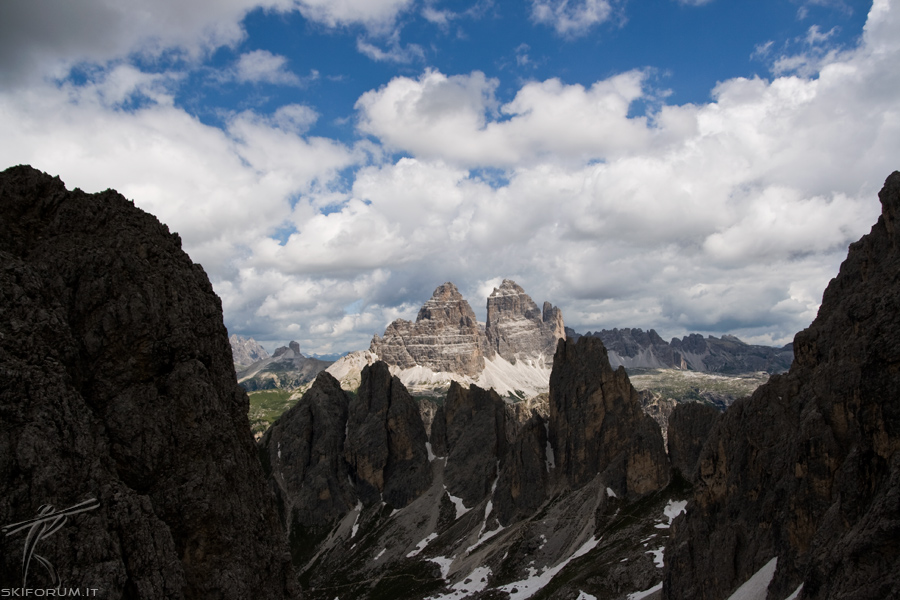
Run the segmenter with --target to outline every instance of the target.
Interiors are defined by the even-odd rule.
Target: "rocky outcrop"
[[[598,475],[619,495],[632,497],[661,489],[668,484],[670,471],[659,426],[651,417],[643,413],[637,393],[630,382],[624,368],[612,369],[602,341],[594,337],[582,337],[577,343],[570,340],[560,341],[556,352],[550,386],[549,438],[555,457],[556,467],[572,489],[582,487]]]
[[[489,494],[499,475],[500,461],[507,454],[508,444],[506,437],[506,413],[504,401],[492,390],[484,390],[475,385],[465,388],[454,382],[450,386],[444,405],[438,409],[435,420],[441,422],[434,446],[436,454],[447,457],[444,479],[448,491],[451,495],[461,498],[466,506],[474,506]]]
[[[897,398],[900,387],[900,282],[900,171],[890,175],[879,195],[884,211],[870,233],[852,245],[838,275],[827,287],[816,320],[794,338],[795,361],[787,375],[775,376],[748,399],[734,403],[714,427],[700,456],[699,479],[685,518],[676,524],[675,543],[667,550],[664,598],[723,598],[776,556],[776,568],[768,589],[770,598],[784,598],[802,586],[799,599],[876,599],[900,596],[900,405]]]
[[[304,356],[300,351],[299,344],[292,340],[289,345],[277,348],[271,357],[266,357],[237,372],[238,383],[248,391],[254,391],[268,389],[281,389],[294,390],[309,385],[319,374],[333,363]]]
[[[543,311],[539,308],[520,286],[511,280],[505,279],[499,288],[494,288],[487,300],[487,319],[485,327],[487,342],[492,354],[497,354],[513,364],[520,358],[534,358],[542,355],[548,358],[555,352],[557,341],[565,336],[564,326],[561,311],[548,302],[544,302]]]
[[[400,319],[393,322],[386,329],[383,337],[374,336],[369,350],[387,363],[404,369],[423,366],[437,372],[451,372],[474,377],[484,369],[485,341],[484,334],[479,327],[471,307],[453,284],[448,282],[438,287],[430,298],[421,308],[414,323]]]
[[[260,452],[271,485],[278,496],[282,519],[286,530],[296,537],[298,531],[316,530],[327,526],[348,512],[357,503],[358,495],[350,480],[350,470],[344,458],[345,433],[347,426],[350,400],[336,379],[324,372],[317,377],[309,391],[271,427],[265,433],[260,443]]]
[[[786,371],[790,366],[793,359],[793,346],[789,344],[780,348],[748,344],[731,335],[705,337],[696,333],[666,342],[652,329],[646,332],[639,328],[615,329],[584,333],[588,337],[600,337],[607,349],[612,367],[624,366],[628,369],[637,368],[663,368],[686,369],[701,372],[732,374],[759,372],[778,373]],[[566,336],[575,341],[583,336],[566,327]]]
[[[679,471],[682,476],[691,481],[695,480],[699,456],[713,426],[723,413],[714,406],[698,402],[688,402],[675,405],[668,419],[667,441],[668,455],[673,468]]]
[[[60,510],[94,498],[91,510],[72,515],[57,534],[39,540],[35,551],[53,566],[68,588],[99,588],[104,598],[278,598],[288,596],[293,576],[273,497],[267,488],[248,423],[248,396],[237,385],[220,303],[202,269],[181,250],[179,237],[114,191],[92,194],[66,190],[62,182],[28,167],[15,167],[0,174],[0,381],[0,522],[5,526],[34,518],[46,503]],[[0,537],[0,588],[22,588],[22,559],[27,531]],[[28,587],[52,587],[48,570],[34,558],[28,574]]]
[[[252,365],[252,364],[269,358],[270,354],[254,339],[234,334],[229,337],[229,342],[231,346],[233,359],[234,364],[244,367]]]
[[[396,508],[401,508],[420,495],[431,484],[431,473],[426,446],[427,436],[416,404],[400,381],[391,375],[386,364],[380,361],[363,369],[362,382],[356,398],[350,403],[345,448],[345,457],[360,498],[365,505],[383,500]]]

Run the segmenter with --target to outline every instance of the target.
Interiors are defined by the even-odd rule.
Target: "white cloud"
[[[0,1],[0,84],[22,84],[48,76],[64,78],[72,66],[83,62],[105,64],[136,52],[151,58],[177,49],[187,58],[198,60],[221,46],[233,46],[247,37],[242,22],[247,13],[255,9],[283,12],[298,11],[306,18],[329,27],[361,26],[378,35],[391,33],[398,15],[411,8],[415,0],[191,0],[133,0],[118,2],[103,0],[81,0],[74,2],[52,0]],[[249,63],[238,68],[251,81],[258,81],[253,74],[263,72],[278,79],[272,83],[288,83],[289,73],[282,70],[255,71]],[[251,56],[245,59],[260,61],[264,56]],[[271,68],[273,59],[269,57],[267,65]]]
[[[360,24],[374,31],[391,29],[397,16],[412,7],[414,0],[293,0],[292,4],[307,18],[333,27]]]
[[[478,72],[451,76],[429,69],[417,77],[398,77],[358,98],[359,129],[374,139],[352,147],[307,134],[318,112],[303,103],[288,104],[268,115],[246,110],[227,116],[222,129],[206,125],[176,106],[174,99],[183,73],[146,73],[126,64],[92,68],[89,83],[0,87],[0,164],[30,163],[90,192],[114,187],[180,233],[193,259],[204,264],[223,300],[229,328],[267,340],[298,339],[305,349],[323,352],[361,348],[394,317],[411,318],[438,283],[455,281],[483,319],[485,291],[503,277],[514,277],[536,301],[550,300],[562,308],[567,323],[582,330],[616,326],[653,327],[666,337],[698,330],[782,343],[812,320],[824,287],[846,253],[846,245],[867,231],[878,215],[877,190],[900,156],[900,45],[896,10],[887,0],[875,0],[860,47],[818,57],[813,74],[722,81],[707,105],[662,105],[646,117],[628,113],[635,102],[652,100],[644,72],[631,70],[582,87],[554,79],[522,83],[507,103],[498,99],[499,82]],[[363,15],[336,3],[333,16],[318,16],[326,24],[362,23]],[[382,149],[404,152],[407,157],[382,163]],[[385,4],[386,15],[409,8],[406,3]],[[255,72],[283,73],[284,63],[272,64]],[[346,183],[337,174],[349,167],[359,168]]]
[[[266,83],[290,85],[300,85],[299,77],[287,69],[287,61],[286,57],[274,54],[265,50],[256,50],[251,52],[245,53],[240,56],[235,67],[235,77],[238,82],[245,83]]]
[[[593,26],[606,22],[612,17],[613,11],[611,3],[607,0],[532,0],[532,19],[539,23],[549,25],[560,35],[575,37],[585,35]]]
[[[424,60],[424,50],[418,44],[407,44],[404,48],[399,41],[399,30],[395,30],[394,33],[385,40],[386,45],[384,49],[378,46],[370,40],[361,37],[357,39],[357,50],[371,59],[377,62],[390,62],[404,64]]]
[[[290,197],[318,190],[334,178],[337,171],[355,162],[354,152],[328,139],[299,137],[296,130],[315,117],[309,109],[297,106],[283,107],[271,119],[248,112],[233,116],[226,131],[206,125],[175,106],[159,89],[166,76],[142,74],[123,65],[101,75],[96,82],[81,87],[44,85],[27,90],[10,91],[0,94],[0,114],[7,115],[0,124],[5,142],[0,149],[0,164],[26,163],[61,176],[68,185],[94,192],[113,187],[181,234],[194,260],[202,262],[213,278],[226,276],[233,261],[252,240],[266,237],[291,216]],[[134,110],[122,110],[136,99],[144,101]]]
[[[469,75],[449,76],[428,69],[418,80],[400,76],[378,90],[367,92],[358,101],[361,131],[378,137],[389,146],[418,156],[433,157],[462,165],[504,167],[545,160],[588,160],[630,152],[646,146],[650,140],[644,118],[627,118],[630,103],[642,96],[643,72],[631,71],[596,83],[589,88],[578,85],[566,85],[557,79],[526,83],[509,103],[498,107],[495,92],[498,82],[477,71]]]

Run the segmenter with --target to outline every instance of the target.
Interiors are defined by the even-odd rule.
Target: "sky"
[[[644,0],[80,0],[5,0],[0,3],[0,169],[28,163],[90,193],[114,188],[179,233],[191,258],[202,265],[221,298],[228,332],[254,337],[270,351],[295,339],[305,353],[324,354],[362,349],[395,318],[411,319],[439,284],[454,282],[483,321],[487,295],[505,278],[514,279],[539,305],[546,300],[561,308],[566,324],[580,332],[617,327],[654,328],[666,339],[691,333],[732,334],[752,343],[783,345],[814,319],[826,284],[836,273],[850,243],[869,231],[881,212],[876,193],[900,160],[900,0]]]

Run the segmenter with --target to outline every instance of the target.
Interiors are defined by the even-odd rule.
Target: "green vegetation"
[[[667,398],[671,398],[677,401],[708,401],[712,398],[722,398],[728,405],[734,400],[752,394],[756,388],[767,381],[771,375],[763,372],[735,375],[727,375],[668,369],[630,369],[628,374],[632,384],[637,390],[647,390],[658,393]]]
[[[291,400],[291,396],[295,392],[279,389],[249,392],[250,407],[248,415],[254,436],[262,435],[274,421],[295,404],[297,400]]]

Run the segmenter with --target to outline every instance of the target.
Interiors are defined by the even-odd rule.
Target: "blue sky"
[[[0,168],[27,162],[89,192],[114,187],[182,235],[188,253],[206,269],[223,302],[228,330],[255,337],[270,349],[295,338],[308,353],[361,349],[394,318],[412,318],[437,285],[453,280],[483,319],[486,295],[504,278],[515,278],[539,303],[547,299],[562,309],[567,324],[581,331],[615,327],[656,328],[665,338],[690,332],[731,333],[756,343],[785,344],[814,317],[825,286],[846,254],[846,246],[868,230],[880,212],[876,194],[886,176],[900,165],[900,24],[898,0],[645,1],[551,0],[443,2],[439,0],[196,0],[192,2],[15,0],[0,5]]]

